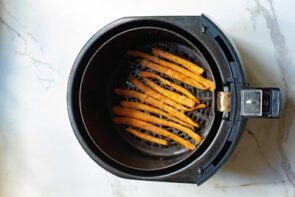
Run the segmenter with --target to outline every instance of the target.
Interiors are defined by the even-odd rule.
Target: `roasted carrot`
[[[186,89],[180,86],[165,79],[158,75],[151,72],[144,71],[140,72],[139,76],[144,77],[160,80],[159,81],[166,85],[170,86],[171,87],[177,91],[185,95],[189,98],[196,102],[196,103],[200,103],[200,101],[191,93]]]
[[[167,105],[161,101],[155,99],[145,94],[137,92],[137,91],[121,89],[115,89],[115,93],[120,96],[125,96],[135,98],[143,102],[147,103],[164,111],[181,120],[188,124],[193,126],[195,127],[199,127],[199,124],[191,119],[189,117],[175,109],[174,108]]]
[[[135,129],[131,128],[127,128],[126,131],[138,137],[148,141],[163,145],[167,145],[170,143],[166,140],[160,139],[147,134],[145,134]]]
[[[204,86],[208,88],[209,88],[209,89],[212,93],[215,89],[215,87],[214,82],[199,75],[195,75],[194,79]]]
[[[158,64],[176,71],[197,81],[208,89],[213,92],[215,88],[213,81],[207,79],[199,75],[201,73],[192,73],[192,72],[181,67],[173,63],[168,62],[157,57],[138,51],[128,51],[127,54],[146,59],[150,61]],[[157,56],[158,55],[161,53],[161,55],[167,55],[167,57],[171,55],[171,57],[175,55],[173,55],[168,53],[160,50],[158,49],[153,49],[153,54],[154,52]],[[189,67],[190,69],[192,67],[190,67],[192,63],[188,61],[181,58],[179,59],[181,59],[185,61],[185,63],[190,63],[188,64],[183,64],[186,65],[190,65]],[[198,65],[194,65],[193,69],[194,68]],[[177,60],[179,57],[175,56]]]
[[[147,130],[171,139],[180,144],[189,150],[193,150],[195,149],[195,145],[188,141],[166,130],[157,126],[151,124],[137,119],[131,118],[121,117],[117,117],[119,118],[113,118],[113,122],[116,124],[121,124],[128,125],[143,129]]]
[[[166,112],[156,108],[142,103],[136,102],[125,101],[121,101],[120,104],[121,106],[134,109],[143,110],[154,114],[158,114],[163,116],[170,120],[171,120],[184,126],[186,126],[190,128],[194,128],[192,126],[179,119],[178,119],[175,117]]]
[[[150,123],[155,124],[171,127],[183,132],[190,136],[193,139],[197,142],[199,142],[201,141],[201,137],[192,130],[179,124],[165,120],[149,114],[141,112],[137,110],[123,107],[113,107],[113,113],[119,116],[123,116],[137,119],[145,121]]]
[[[180,73],[189,77],[194,78],[196,74],[182,67],[170,62],[164,60],[154,56],[138,51],[128,51],[127,54],[130,55],[138,57],[149,60],[150,61],[158,64],[176,71]]]
[[[193,100],[174,92],[161,87],[152,81],[146,78],[144,78],[145,83],[149,85],[152,88],[160,93],[164,95],[168,98],[175,101],[176,102],[182,105],[185,105],[191,108],[192,107],[196,104],[195,103]]]
[[[187,84],[202,90],[205,90],[208,89],[197,81],[193,79],[175,71],[171,69],[167,68],[165,68],[157,64],[151,62],[147,60],[141,60],[140,63],[141,66],[144,66],[149,68],[153,70],[164,74],[179,81]]]
[[[156,48],[153,48],[152,51],[153,54],[166,59],[177,63],[181,65],[191,71],[195,73],[190,73],[180,72],[196,80],[204,86],[209,88],[209,90],[213,92],[215,88],[213,81],[207,79],[199,75],[203,73],[204,69],[191,62],[179,57],[172,54]],[[160,64],[159,62],[155,62],[155,63],[159,63]],[[169,68],[173,69],[172,67]]]
[[[196,74],[202,74],[204,71],[205,70],[201,67],[189,61],[175,55],[165,51],[155,48],[153,48],[152,51],[153,54],[171,61],[177,63],[181,65],[192,72]]]
[[[192,110],[189,111],[193,111],[198,109],[202,109],[208,107],[204,104],[198,104],[198,105],[190,109]]]
[[[130,79],[131,83],[139,89],[143,91],[146,94],[154,98],[162,101],[167,104],[172,106],[177,109],[183,111],[189,111],[190,109],[185,107],[180,104],[179,104],[162,94],[154,90],[143,83],[139,80],[134,77],[130,76]]]

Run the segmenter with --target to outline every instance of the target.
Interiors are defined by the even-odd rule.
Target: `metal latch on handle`
[[[280,114],[280,90],[277,88],[252,88],[254,89],[249,89],[241,90],[241,111],[240,113],[242,116],[251,117],[276,118],[278,118]]]
[[[250,117],[274,118],[278,118],[280,114],[280,90],[277,88],[253,88],[241,90],[241,94],[240,113],[241,116]],[[222,112],[230,112],[231,108],[231,91],[222,91],[217,93],[217,111]]]

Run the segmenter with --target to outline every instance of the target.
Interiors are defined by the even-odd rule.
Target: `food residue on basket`
[[[138,79],[134,76],[129,76],[129,80],[139,91],[124,89],[114,89],[115,93],[119,96],[133,98],[137,101],[121,101],[119,106],[113,107],[113,113],[118,116],[113,119],[113,123],[118,124],[127,125],[126,132],[144,140],[165,146],[169,145],[168,139],[172,140],[189,150],[194,150],[197,144],[202,141],[202,137],[195,132],[196,128],[200,127],[199,123],[194,121],[184,113],[200,109],[207,107],[187,89],[171,81],[176,80],[180,82],[194,87],[201,90],[207,90],[213,92],[215,88],[214,82],[202,76],[204,72],[203,68],[183,58],[163,50],[157,48],[153,48],[150,54],[139,51],[128,51],[127,55],[137,58],[140,66],[148,68],[155,72],[146,71],[141,71],[138,75]],[[189,136],[194,142],[189,141],[176,134],[169,131],[165,127],[174,128]],[[162,139],[142,132],[142,129],[165,137]],[[159,117],[154,115],[161,115]],[[163,74],[165,78],[161,76]]]

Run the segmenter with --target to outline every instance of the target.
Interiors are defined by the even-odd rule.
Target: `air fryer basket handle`
[[[278,88],[248,88],[250,89],[245,89],[241,91],[241,115],[244,116],[248,117],[275,118],[279,118],[280,112],[280,89]]]

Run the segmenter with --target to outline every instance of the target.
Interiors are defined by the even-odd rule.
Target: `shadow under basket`
[[[249,88],[244,77],[241,62],[235,49],[223,32],[211,21],[211,20],[203,16],[132,17],[122,18],[108,25],[96,33],[84,46],[76,59],[72,69],[68,84],[67,100],[69,117],[75,134],[83,148],[95,162],[110,172],[121,177],[133,179],[193,183],[201,184],[213,175],[227,160],[235,148],[242,132],[244,124],[248,117],[262,117],[275,118],[279,117],[280,107],[280,90],[275,88]],[[111,110],[113,106],[118,105],[119,100],[112,90],[117,87],[135,89],[128,81],[128,75],[137,76],[140,71],[147,70],[140,67],[125,55],[128,50],[139,50],[149,52],[152,47],[157,47],[174,53],[200,65],[204,68],[206,77],[215,82],[216,88],[215,92],[202,91],[192,87],[176,82],[188,89],[197,97],[201,99],[208,107],[187,114],[194,120],[200,123],[201,127],[196,131],[204,138],[194,151],[188,151],[172,141],[168,147],[145,142],[123,131],[125,127],[114,125],[112,121],[113,116]],[[229,99],[227,103],[228,107],[225,111],[220,107],[223,103],[222,95],[227,95]],[[177,130],[170,130],[178,135]],[[185,134],[183,138],[190,140]]]

